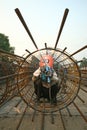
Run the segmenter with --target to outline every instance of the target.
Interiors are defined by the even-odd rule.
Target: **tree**
[[[80,67],[87,67],[87,58],[84,57],[82,60],[81,64],[80,62]]]
[[[0,33],[0,49],[14,54],[15,47],[11,47],[9,41],[8,36],[3,35],[5,34]]]

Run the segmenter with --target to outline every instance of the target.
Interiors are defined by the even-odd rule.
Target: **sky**
[[[18,8],[22,14],[23,17],[39,49],[43,48],[44,47],[44,43],[47,43],[47,46],[52,47],[54,48],[56,41],[58,33],[61,23],[65,9],[68,8],[69,10],[69,12],[64,26],[59,40],[58,43],[57,48],[63,49],[67,46],[67,50],[66,51],[70,54],[81,48],[86,45],[87,45],[87,0],[0,0],[0,33],[2,33],[9,37],[10,45],[15,47],[15,54],[19,55],[20,56],[24,55],[26,53],[25,49],[27,49],[31,52],[35,51],[36,49],[27,33],[22,25],[15,12],[15,9]],[[74,56],[75,59],[80,60],[84,57],[86,57],[87,59],[87,49],[86,49],[81,52],[75,55]]]

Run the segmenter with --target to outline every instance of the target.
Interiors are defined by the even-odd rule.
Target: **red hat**
[[[53,63],[54,61],[52,56],[48,55],[44,55],[44,57],[43,55],[39,63],[39,66],[42,67],[46,65],[47,65],[52,68],[53,67]]]

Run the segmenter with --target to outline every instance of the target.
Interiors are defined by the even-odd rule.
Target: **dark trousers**
[[[49,101],[51,98],[53,98],[51,99],[56,98],[56,96],[59,91],[60,87],[59,88],[58,83],[56,83],[49,88],[43,87],[41,80],[42,79],[39,79],[34,82],[35,94],[37,95],[38,99],[43,97],[48,99]]]

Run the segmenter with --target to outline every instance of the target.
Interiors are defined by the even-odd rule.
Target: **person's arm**
[[[56,72],[54,70],[52,79],[58,81],[59,77],[58,79]]]
[[[33,73],[33,75],[32,80],[35,81],[39,76],[41,72],[40,67]]]

